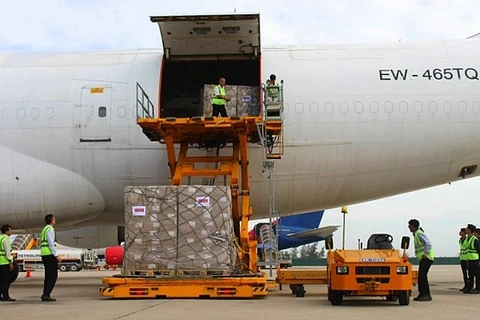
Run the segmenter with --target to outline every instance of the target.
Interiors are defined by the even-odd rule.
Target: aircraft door
[[[87,85],[82,87],[81,91],[80,104],[76,106],[79,110],[75,113],[78,118],[76,125],[79,134],[80,142],[111,142],[111,118],[112,96],[112,86],[91,86]]]

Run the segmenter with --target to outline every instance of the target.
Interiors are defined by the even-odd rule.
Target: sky
[[[0,0],[0,52],[45,51],[78,51],[144,48],[157,48],[161,46],[161,40],[157,26],[150,22],[150,16],[180,14],[249,13],[261,13],[261,45],[383,43],[457,39],[467,38],[480,32],[480,7],[477,0],[323,0],[227,1],[210,1],[102,0],[63,1],[59,0]],[[430,238],[437,256],[452,256],[458,254],[458,229],[469,223],[480,224],[478,191],[480,187],[480,178],[467,180],[366,203],[349,206],[349,213],[346,218],[346,248],[356,247],[358,238],[365,243],[370,233],[381,231],[391,232],[398,247],[402,235],[408,235],[407,223],[410,218],[418,219]],[[339,208],[327,210],[321,225],[341,225],[343,220]],[[338,230],[334,239],[336,245],[341,245],[342,229]]]

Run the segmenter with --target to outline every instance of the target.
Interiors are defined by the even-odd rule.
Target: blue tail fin
[[[279,222],[281,226],[290,226],[301,227],[311,229],[318,228],[324,213],[324,210],[319,211],[282,217],[281,217]]]

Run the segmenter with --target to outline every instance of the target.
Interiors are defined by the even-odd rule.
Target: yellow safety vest
[[[459,239],[460,251],[460,259],[461,261],[465,261],[468,260],[467,257],[467,250],[469,242],[468,243],[468,238],[465,238],[462,242],[462,239]]]
[[[414,235],[415,253],[418,260],[422,260],[422,258],[425,252],[425,245],[420,239],[419,235],[421,234],[425,234],[424,232],[419,229],[414,233]],[[434,256],[433,249],[431,249],[427,257],[431,260],[434,260]]]
[[[6,265],[10,264],[10,261],[8,260],[6,252],[4,248],[4,241],[9,241],[9,239],[8,235],[1,235],[0,238],[0,265]]]
[[[478,260],[479,258],[479,254],[474,246],[474,243],[477,238],[472,234],[467,238],[465,242],[467,242],[466,255],[467,260],[471,261],[474,260]]]
[[[221,98],[217,98],[217,97],[215,94],[212,100],[212,103],[215,105],[225,105],[225,100]],[[224,96],[226,95],[225,88],[223,88],[219,85],[217,86],[219,89],[219,94]]]
[[[54,232],[54,228],[50,225],[46,225],[43,229],[41,233],[41,256],[51,255],[53,254],[50,248],[49,248],[47,236],[47,233],[51,228]],[[56,242],[54,244],[56,247]]]

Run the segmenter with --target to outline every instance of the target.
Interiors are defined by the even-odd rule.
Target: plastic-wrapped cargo
[[[259,116],[259,86],[225,85],[226,95],[232,100],[226,103],[227,116]],[[210,116],[213,111],[212,103],[213,91],[216,85],[212,84],[206,84],[202,90],[203,104],[203,116]]]
[[[237,116],[243,117],[246,116],[259,116],[259,86],[236,86],[237,95],[236,102]]]
[[[170,275],[186,275],[190,271],[218,271],[233,272],[236,259],[236,254],[235,238],[231,213],[231,195],[229,187],[215,186],[200,186],[135,186],[125,187],[125,252],[123,266],[123,271],[128,274],[137,271],[159,271],[151,274]]]

